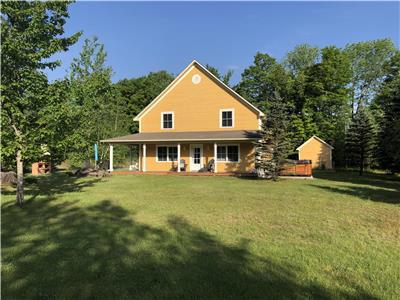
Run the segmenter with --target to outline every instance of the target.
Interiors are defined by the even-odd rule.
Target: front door
[[[190,171],[198,171],[202,168],[203,156],[203,149],[202,145],[191,145],[191,152],[190,167]]]

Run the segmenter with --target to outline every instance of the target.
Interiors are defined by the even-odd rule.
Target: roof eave
[[[297,146],[296,151],[298,151],[304,146],[312,139],[314,138],[328,147],[332,150],[334,149],[334,147],[327,143],[323,140],[317,136],[315,135],[314,135],[311,137],[306,141],[298,147]]]
[[[187,142],[192,141],[190,142],[196,141],[200,141],[198,142],[205,141],[209,141],[207,142],[216,141],[247,141],[258,140],[259,138],[260,137],[255,137],[253,138],[219,138],[199,139],[169,139],[141,140],[100,140],[101,143],[138,143],[149,142],[147,143],[154,142],[154,143],[161,142]]]

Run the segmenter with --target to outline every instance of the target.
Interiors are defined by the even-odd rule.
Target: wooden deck
[[[250,173],[241,173],[225,172],[221,173],[203,172],[182,172],[170,171],[164,172],[148,171],[144,172],[140,171],[132,171],[123,170],[119,171],[114,171],[109,174],[114,175],[165,175],[186,176],[225,176],[246,177],[256,177],[256,174]]]

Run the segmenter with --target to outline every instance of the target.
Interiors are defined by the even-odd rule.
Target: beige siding
[[[217,162],[217,172],[251,172],[255,167],[255,158],[254,145],[251,143],[224,143],[216,143],[219,145],[230,144],[234,145],[239,144],[239,152],[240,158],[238,163],[224,162]],[[206,149],[204,152],[205,159],[208,163],[209,160],[214,158],[214,144],[206,144],[204,149]]]
[[[217,171],[220,172],[237,172],[242,173],[251,172],[255,166],[254,156],[255,158],[254,147],[252,143],[228,143],[231,144],[239,144],[240,159],[239,163],[218,162]],[[156,153],[156,149],[157,145],[177,145],[170,143],[162,143],[158,144],[146,144],[146,171],[172,171],[177,166],[177,162],[157,162]],[[212,159],[214,159],[214,143],[203,143],[203,164],[205,165]],[[181,159],[184,159],[187,166],[187,171],[190,171],[190,144],[181,144]],[[225,143],[218,143],[218,145],[222,145]]]
[[[312,168],[319,168],[332,169],[332,165],[331,148],[317,139],[313,138],[302,146],[299,151],[299,160],[312,160]]]
[[[165,95],[164,98],[157,103],[143,115],[140,121],[140,132],[146,132],[175,131],[179,132],[186,131],[248,130],[257,130],[259,122],[257,113],[241,102],[236,99],[233,95],[223,88],[213,80],[204,72],[195,65],[192,70]],[[230,109],[234,108],[234,128],[220,128],[220,109]],[[174,112],[174,129],[161,129],[161,112]],[[192,84],[192,76],[196,74],[201,75],[201,82],[198,84]]]

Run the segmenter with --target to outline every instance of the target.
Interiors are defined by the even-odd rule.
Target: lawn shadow
[[[342,290],[329,290],[315,282],[302,280],[296,266],[254,255],[250,250],[250,242],[244,239],[236,245],[227,245],[208,233],[192,225],[180,216],[170,216],[163,226],[157,227],[136,221],[136,214],[127,210],[107,199],[83,208],[78,201],[56,202],[39,199],[30,204],[29,208],[22,210],[15,206],[2,206],[2,287],[1,294],[4,299],[41,299],[45,298],[62,299],[282,299],[305,298],[331,299],[342,298],[375,298],[358,287],[352,287],[353,293]]]
[[[400,180],[393,176],[374,174],[366,174],[360,177],[356,172],[346,171],[335,172],[329,171],[324,172],[318,171],[312,175],[316,178],[335,182],[335,185],[329,186],[312,184],[312,186],[328,191],[341,194],[359,197],[359,198],[376,202],[380,202],[394,204],[400,204]]]
[[[27,204],[35,199],[40,196],[44,197],[48,200],[55,199],[57,195],[68,193],[81,191],[86,188],[94,185],[102,180],[101,178],[81,178],[74,176],[69,176],[63,172],[58,172],[49,175],[45,175],[36,177],[31,176],[26,178],[24,181],[24,186],[25,204]],[[15,195],[15,188],[6,187],[1,189],[1,194],[5,196],[8,195]],[[9,205],[13,205],[10,202]]]

